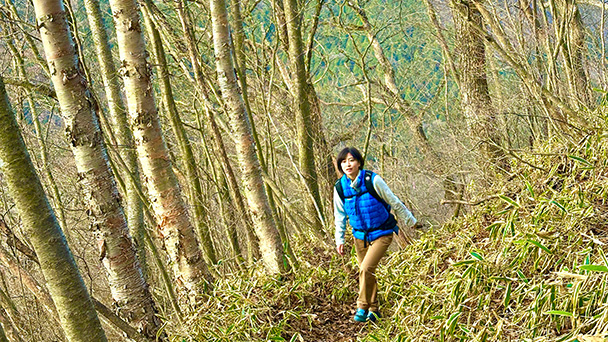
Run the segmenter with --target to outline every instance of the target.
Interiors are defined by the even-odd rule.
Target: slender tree
[[[61,194],[58,187],[51,169],[46,140],[43,133],[39,117],[39,111],[32,91],[25,88],[27,102],[31,113],[36,135],[36,139],[38,143],[39,151],[43,170],[50,189],[52,193],[52,198],[55,210],[57,214],[62,229],[69,239],[69,233],[66,221],[66,217]],[[27,75],[22,55],[11,40],[8,40],[7,43],[16,61],[19,77],[23,79],[27,79]]]
[[[217,259],[215,250],[206,221],[207,214],[203,204],[203,192],[194,154],[174,100],[170,77],[164,50],[159,33],[149,15],[144,14],[144,21],[152,50],[152,60],[158,71],[158,78],[160,81],[160,92],[164,109],[170,120],[171,127],[178,143],[180,157],[184,162],[185,173],[189,191],[190,202],[194,216],[194,222],[197,228],[208,263],[216,264]]]
[[[57,94],[66,128],[66,135],[75,158],[80,179],[88,198],[90,211],[95,219],[93,226],[99,247],[100,257],[107,271],[113,299],[121,310],[122,316],[143,331],[145,335],[153,337],[159,329],[160,321],[155,314],[155,305],[143,276],[127,227],[116,184],[108,163],[108,159],[96,112],[98,108],[89,91],[80,70],[66,19],[66,13],[60,0],[44,1],[34,1],[38,24],[53,83]]]
[[[193,28],[187,11],[182,0],[175,1],[180,22],[186,43],[188,55],[198,92],[202,98],[207,125],[213,138],[216,152],[219,154],[219,159],[226,175],[232,198],[238,211],[238,215],[246,234],[249,261],[251,262],[259,256],[259,248],[258,241],[253,230],[252,223],[244,203],[244,200],[238,185],[234,171],[227,154],[225,145],[219,128],[217,124],[216,114],[209,98],[207,85],[200,61],[200,55],[197,50],[195,37]]]
[[[103,342],[107,340],[88,293],[58,222],[45,195],[41,184],[36,174],[8,101],[3,81],[0,77],[0,164],[10,191],[12,195],[34,248],[39,257],[41,268],[59,316],[65,334],[69,341],[94,342]]]
[[[245,37],[241,13],[241,0],[236,0],[231,3],[230,7],[234,30],[233,31],[233,43],[235,70],[238,77],[237,78],[241,90],[249,122],[250,122],[252,135],[255,145],[255,149],[262,171],[267,174],[268,172],[268,166],[255,124],[248,96],[247,74],[246,69],[245,46]],[[268,197],[268,203],[281,238],[286,247],[286,252],[292,261],[297,264],[284,224],[278,217],[277,208],[272,190],[265,182],[264,187]]]
[[[570,102],[572,107],[575,108],[582,106],[587,107],[591,106],[591,97],[589,91],[589,86],[584,64],[585,54],[585,40],[584,27],[579,9],[575,0],[562,0],[557,2],[559,5],[561,14],[565,17],[564,24],[567,28],[567,34],[562,41],[563,47],[563,53],[565,69],[571,98]]]
[[[284,272],[283,259],[283,252],[279,235],[272,217],[266,194],[264,190],[262,177],[258,158],[257,158],[244,102],[241,96],[239,86],[237,82],[231,55],[229,29],[225,0],[210,0],[215,55],[218,81],[234,133],[245,192],[252,214],[257,234],[259,238],[261,254],[267,270],[275,275]]]
[[[84,3],[100,69],[100,75],[104,84],[109,118],[111,123],[118,151],[125,162],[129,170],[124,170],[123,174],[127,172],[132,173],[135,179],[139,179],[139,172],[132,134],[128,127],[126,112],[121,96],[119,80],[113,60],[107,35],[98,0],[85,0]],[[143,268],[146,269],[146,258],[144,238],[144,227],[142,204],[132,182],[125,182],[125,192],[123,196],[126,200],[125,210],[129,231],[136,243],[138,257]]]
[[[484,38],[478,28],[482,26],[482,16],[472,0],[461,0],[453,4],[456,29],[456,47],[461,71],[460,80],[461,106],[472,136],[483,143],[484,157],[495,163],[501,161],[504,156],[504,152],[501,148],[501,137],[497,125],[496,115],[488,87],[486,67],[486,52]]]
[[[307,210],[311,218],[314,218],[315,227],[316,231],[323,231],[324,219],[315,164],[313,138],[317,132],[312,131],[311,110],[309,96],[310,92],[305,63],[301,29],[302,18],[300,8],[297,0],[284,0],[284,9],[287,31],[290,63],[294,86],[295,116],[297,135],[299,170],[303,182],[308,193],[307,200]]]
[[[149,65],[146,59],[146,53],[137,4],[134,0],[110,0],[115,25],[121,63],[120,74],[124,79],[130,125],[133,131],[138,155],[147,184],[148,191],[159,226],[175,277],[189,290],[191,295],[197,294],[207,278],[209,282],[211,278],[201,252],[195,230],[190,220],[187,208],[171,164],[169,154],[162,133],[154,98]]]

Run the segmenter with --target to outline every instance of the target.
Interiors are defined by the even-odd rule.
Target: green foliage
[[[220,281],[213,295],[191,320],[195,337],[207,340],[271,340],[276,341],[323,340],[318,329],[324,329],[328,341],[338,330],[354,334],[347,337],[361,341],[440,341],[575,340],[577,336],[601,334],[608,327],[607,292],[608,263],[603,249],[608,240],[605,205],[608,165],[604,160],[607,135],[590,135],[575,146],[553,141],[544,146],[541,157],[530,158],[535,167],[512,160],[512,177],[490,187],[501,190],[499,194],[478,194],[490,198],[461,218],[429,232],[404,250],[391,253],[378,272],[383,318],[376,324],[357,325],[351,322],[357,288],[356,271],[351,263],[341,264],[339,258],[312,251],[300,252],[301,259],[316,266],[305,267],[282,281],[251,276],[245,280],[240,274]]]
[[[605,155],[605,138],[599,134],[587,137],[578,146],[564,147],[555,141],[545,146],[544,157],[535,159],[536,168],[513,162],[512,174],[520,176],[493,187],[505,191],[466,216],[424,236],[402,253],[393,254],[379,276],[382,288],[399,290],[384,292],[384,300],[392,303],[393,315],[379,330],[389,341],[396,335],[406,333],[421,341],[482,341],[535,339],[554,340],[571,340],[580,334],[600,334],[608,325],[606,306],[608,295],[605,290],[607,265],[603,250],[608,237],[604,216],[606,176],[608,169],[601,161]]]
[[[356,282],[355,273],[351,265],[336,257],[328,258],[326,254],[322,257],[326,262],[320,262],[318,253],[309,252],[305,252],[306,260],[302,269],[281,279],[262,276],[263,269],[262,265],[248,273],[234,274],[218,280],[213,291],[198,310],[190,314],[186,328],[183,333],[176,333],[175,337],[205,341],[303,341],[316,334],[315,330],[319,324],[325,327],[325,332],[330,331],[333,321],[320,316],[333,311],[334,306],[344,307],[344,303],[350,303],[356,294]],[[313,258],[322,265],[314,267],[309,263]],[[346,312],[342,320],[351,314]]]

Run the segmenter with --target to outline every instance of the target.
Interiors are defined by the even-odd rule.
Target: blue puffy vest
[[[394,217],[390,212],[390,206],[380,201],[373,196],[366,187],[366,183],[373,184],[373,178],[376,174],[370,171],[361,170],[358,182],[359,188],[356,190],[351,187],[351,180],[344,174],[340,180],[344,195],[344,208],[350,224],[353,229],[353,234],[355,238],[369,242],[373,241],[382,236],[388,235],[398,231],[397,223]],[[366,182],[365,177],[372,177]]]

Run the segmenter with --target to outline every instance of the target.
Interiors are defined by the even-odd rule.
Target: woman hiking
[[[346,147],[337,155],[337,168],[343,176],[336,183],[334,190],[335,239],[338,253],[344,256],[344,237],[347,217],[352,228],[355,248],[360,269],[359,278],[359,292],[354,320],[358,322],[375,321],[380,317],[377,295],[378,290],[375,272],[380,260],[385,254],[393,239],[393,233],[398,233],[397,221],[390,210],[394,210],[399,218],[408,228],[417,225],[417,220],[405,206],[393,193],[381,177],[375,173],[363,169],[364,163],[362,155],[356,148]]]

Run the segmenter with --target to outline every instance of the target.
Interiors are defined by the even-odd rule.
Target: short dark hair
[[[351,154],[355,160],[356,159],[360,164],[360,169],[362,169],[364,165],[364,160],[361,154],[356,148],[352,147],[347,147],[342,150],[341,150],[337,156],[336,161],[336,167],[338,171],[342,174],[344,174],[344,172],[341,167],[341,163],[346,159],[348,154]]]

